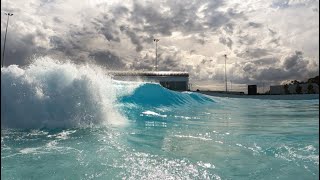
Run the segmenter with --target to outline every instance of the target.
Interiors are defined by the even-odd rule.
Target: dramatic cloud
[[[233,84],[235,90],[241,90],[248,84],[268,85],[275,84],[294,79],[303,80],[319,74],[319,1],[313,0],[264,0],[260,1],[250,0],[244,2],[220,0],[179,0],[175,1],[165,0],[161,1],[133,0],[114,1],[110,0],[87,0],[82,2],[71,0],[57,0],[53,1],[35,0],[25,1],[19,0],[1,2],[1,49],[3,49],[5,30],[7,23],[7,16],[3,13],[8,12],[14,13],[9,22],[6,49],[5,64],[27,65],[35,58],[39,56],[49,56],[62,60],[70,59],[76,63],[95,63],[107,68],[122,70],[150,70],[154,68],[155,58],[155,49],[154,38],[159,38],[158,53],[159,70],[188,71],[194,88],[201,87],[212,89],[223,89],[224,75],[224,54],[227,54],[227,71],[229,83]]]

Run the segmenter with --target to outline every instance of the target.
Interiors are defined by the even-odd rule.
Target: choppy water
[[[1,178],[6,179],[319,179],[319,100],[273,100],[243,99],[205,96],[195,93],[186,93],[174,92],[163,88],[157,84],[113,81],[100,68],[92,66],[79,66],[69,63],[60,63],[47,58],[37,60],[29,67],[23,68],[12,66],[2,69],[1,129]]]

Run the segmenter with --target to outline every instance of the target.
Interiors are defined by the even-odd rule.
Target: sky
[[[190,0],[90,0],[1,0],[1,52],[3,47],[7,17],[4,13],[9,12],[14,14],[9,21],[6,48],[6,65],[15,64],[25,66],[31,63],[33,59],[44,56],[63,61],[70,60],[77,64],[88,63],[93,63],[111,70],[152,70],[155,63],[155,46],[154,38],[160,39],[158,43],[158,70],[165,71],[187,71],[190,75],[190,81],[193,89],[212,90],[224,90],[225,63],[224,54],[227,54],[227,76],[229,90],[240,91],[246,91],[248,84],[256,84],[260,92],[268,90],[269,85],[281,84],[295,80],[304,81],[319,74],[319,1],[315,0]]]

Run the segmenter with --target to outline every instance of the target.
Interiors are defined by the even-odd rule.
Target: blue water
[[[319,100],[270,100],[218,97],[212,97],[194,93],[170,91],[157,84],[137,82],[125,82],[115,81],[106,75],[103,69],[91,65],[81,66],[70,63],[60,63],[48,58],[37,60],[28,67],[11,66],[1,69],[1,96],[1,179],[8,179],[319,179]]]

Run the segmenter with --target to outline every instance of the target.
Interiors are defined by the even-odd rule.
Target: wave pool
[[[68,62],[63,63],[47,58],[41,58],[26,67],[11,66],[1,69],[1,179],[8,179],[319,179],[319,100],[277,100],[232,98],[207,96],[196,93],[170,91],[157,84],[138,82],[124,82],[112,80],[101,68],[88,65],[76,65]]]

